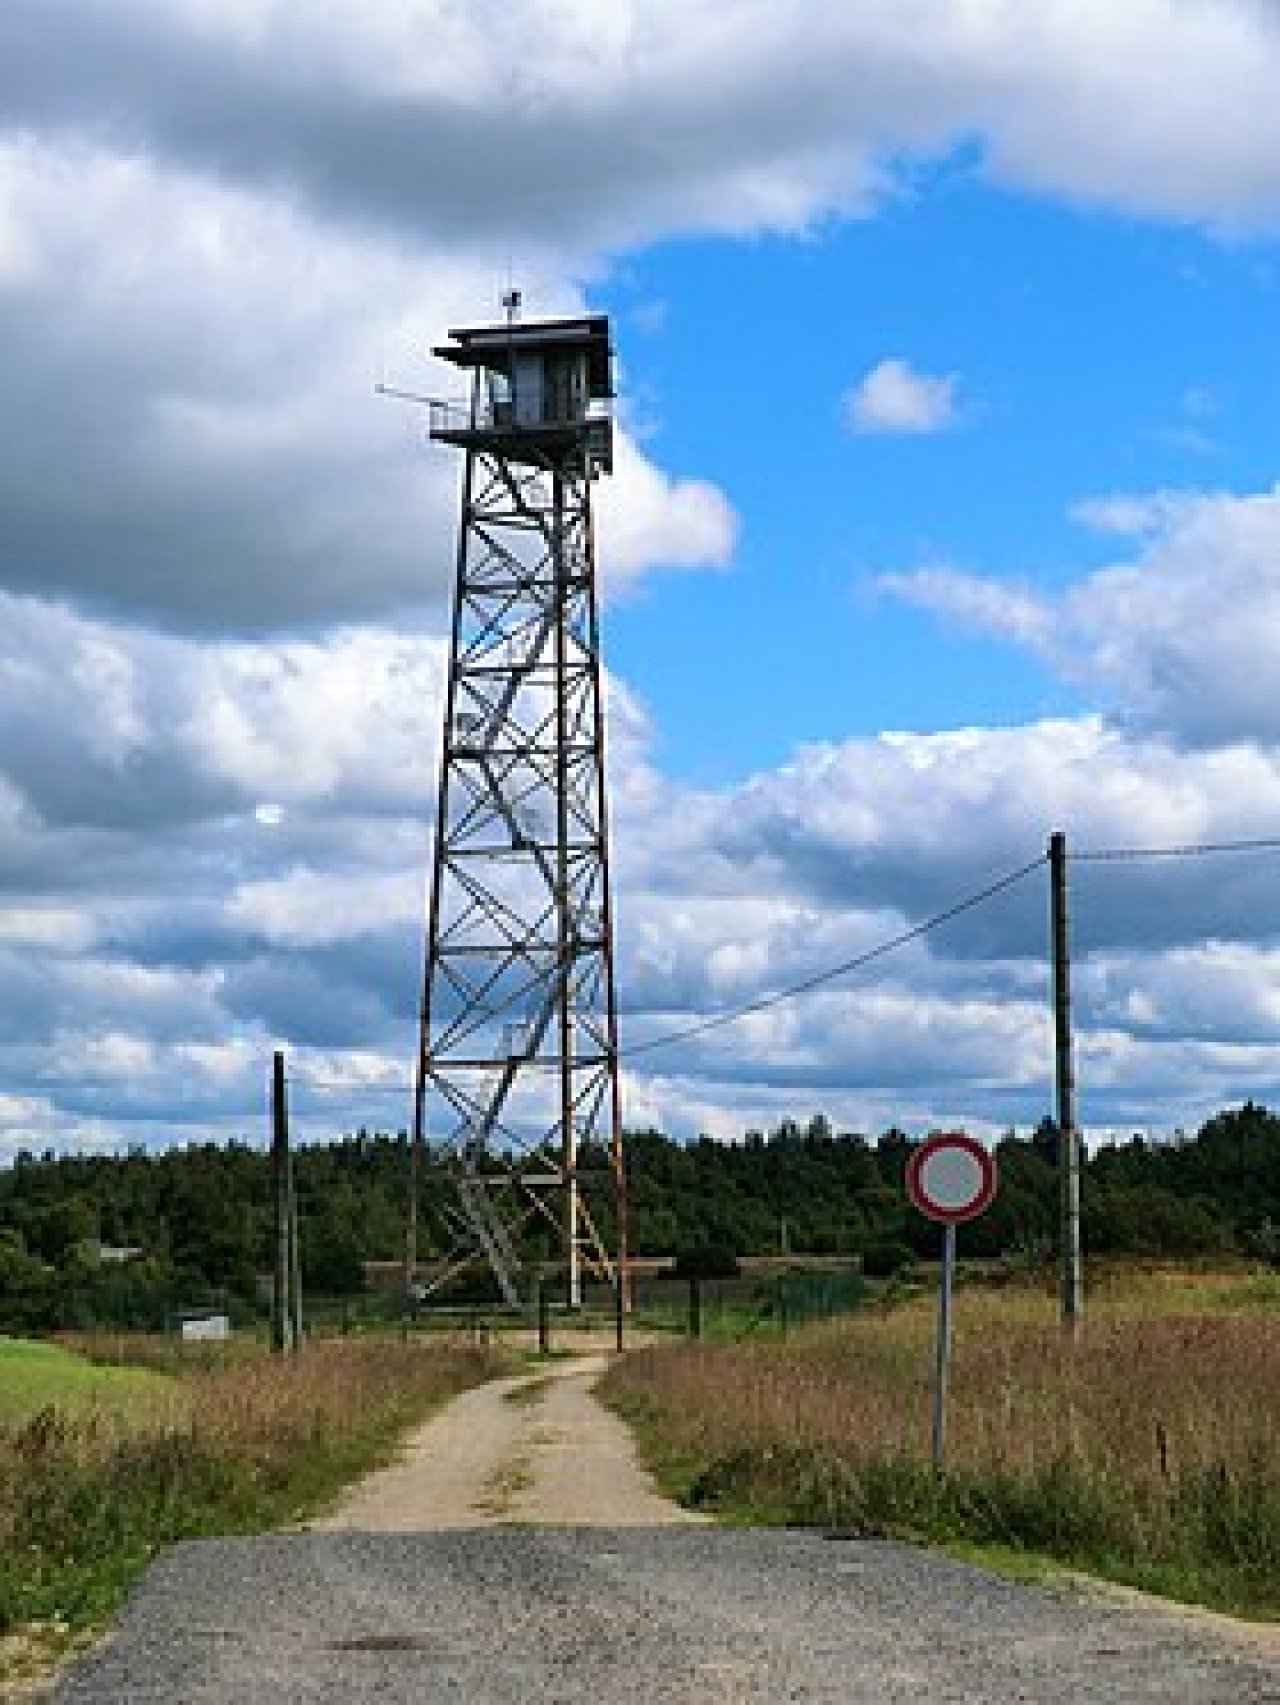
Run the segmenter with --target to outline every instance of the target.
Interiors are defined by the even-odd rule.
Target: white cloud
[[[1194,746],[1280,740],[1280,701],[1272,689],[1273,658],[1280,640],[1280,488],[1255,494],[1158,494],[1152,499],[1113,501],[1076,510],[1087,522],[1141,535],[1141,550],[1136,559],[1096,571],[1059,594],[1038,593],[969,575],[930,570],[884,577],[884,588],[942,616],[1028,646],[1066,676],[1102,693],[1114,714],[1136,726],[1169,733]]]
[[[928,567],[905,573],[887,573],[877,578],[876,585],[881,592],[897,596],[952,621],[1034,649],[1048,649],[1052,635],[1052,613],[1041,594],[1030,587],[990,580],[943,567]]]
[[[0,23],[0,98],[16,126],[98,137],[125,132],[132,146],[232,181],[279,185],[293,198],[361,226],[376,220],[450,245],[517,231],[539,248],[549,228],[579,247],[633,241],[684,229],[801,229],[826,213],[872,206],[903,156],[935,156],[976,137],[990,173],[1011,184],[1146,213],[1243,225],[1273,224],[1280,212],[1280,133],[1273,100],[1280,40],[1270,8],[1253,0],[1125,0],[1044,0],[1034,8],[987,0],[940,8],[934,0],[822,0],[805,8],[804,28],[772,0],[624,0],[607,6],[544,0],[423,9],[411,0],[386,0],[376,9],[340,0],[319,11],[296,0],[244,0],[232,8],[193,0],[136,0],[107,9],[89,0],[51,0],[9,0]],[[449,171],[422,172],[421,161],[449,159]]]
[[[10,601],[0,664],[0,747],[12,808],[0,836],[8,919],[0,953],[0,1069],[18,1108],[11,1126],[0,1107],[0,1144],[50,1135],[73,1141],[255,1129],[271,1046],[286,1045],[297,1077],[350,1085],[341,1095],[316,1091],[307,1109],[308,1133],[403,1119],[420,953],[432,759],[438,724],[440,649],[380,629],[347,630],[324,647],[291,642],[199,646]],[[617,682],[610,684],[624,1047],[791,984],[860,954],[1043,848],[1049,828],[1065,826],[1072,847],[1264,834],[1280,819],[1280,757],[1251,743],[1191,752],[1090,719],[935,735],[894,734],[815,746],[729,790],[678,788],[653,768],[643,707]],[[822,991],[633,1062],[627,1115],[724,1133],[821,1108],[854,1129],[964,1117],[983,1130],[1038,1117],[1049,1103],[1044,872],[1005,895]],[[1280,909],[1272,864],[1257,858],[1208,865],[1076,866],[1074,893],[1083,1104],[1090,1124],[1173,1120],[1243,1092],[1264,1093],[1280,1039]],[[127,744],[81,740],[96,699],[56,658],[110,657],[109,675],[130,681]],[[260,821],[263,799],[280,802],[278,821]],[[223,707],[204,725],[194,715],[204,701]],[[173,1104],[175,1073],[190,1099]]]
[[[435,636],[364,627],[339,629],[318,640],[202,642],[89,619],[47,604],[0,594],[0,765],[17,801],[9,832],[21,838],[43,825],[96,829],[216,823],[230,813],[247,813],[278,840],[303,807],[391,813],[426,802],[432,784],[446,645]]]
[[[10,0],[0,11],[0,512],[0,883],[0,1148],[256,1128],[270,1046],[285,1042],[300,1073],[353,1086],[316,1120],[397,1119],[413,1034],[423,871],[440,704],[440,614],[452,567],[457,471],[448,454],[423,455],[419,420],[372,397],[376,378],[435,389],[427,346],[496,298],[513,248],[531,313],[570,311],[620,247],[685,231],[807,231],[832,214],[873,212],[911,167],[969,143],[998,182],[1138,213],[1267,231],[1280,225],[1280,36],[1266,7],[1241,0],[1051,0],[1032,8],[997,0],[819,0],[797,21],[773,0],[538,0],[439,7],[361,0]],[[635,1039],[812,974],[935,910],[1067,827],[1074,845],[1268,832],[1280,817],[1279,722],[1267,691],[1280,621],[1277,498],[1159,497],[1095,504],[1082,518],[1139,541],[1125,560],[1057,598],[939,567],[892,581],[895,592],[1032,649],[1106,693],[1117,717],[813,745],[739,787],[699,792],[674,786],[654,766],[643,705],[609,682],[625,1034]],[[631,1076],[630,1114],[720,1133],[823,1105],[846,1123],[1037,1117],[1048,1102],[1043,893],[1034,880],[846,985],[671,1051]],[[1274,1081],[1280,917],[1266,867],[1080,870],[1077,893],[1086,1118],[1188,1111]],[[732,558],[737,523],[727,496],[692,470],[663,468],[621,431],[615,480],[598,488],[607,590],[622,593],[653,568],[720,568]],[[884,361],[849,402],[855,429],[933,431],[955,420],[957,380]],[[1212,411],[1189,392],[1180,429],[1199,431]]]
[[[390,377],[421,391],[441,391],[456,377],[426,354],[445,326],[473,319],[495,295],[495,271],[483,257],[443,252],[424,270],[420,255],[383,238],[326,227],[278,200],[98,150],[66,150],[0,134],[0,203],[29,258],[17,278],[0,277],[0,348],[7,377],[0,403],[0,428],[10,448],[0,467],[0,578],[9,589],[64,593],[96,606],[202,629],[298,628],[396,611],[440,621],[453,566],[457,471],[455,454],[424,443],[419,413],[375,397],[374,381]],[[619,428],[616,476],[603,503],[619,581],[632,582],[651,569],[724,563],[732,549],[734,520],[727,499],[709,482],[667,475]],[[524,284],[535,309],[574,311],[583,305],[563,259],[556,268],[532,265]]]
[[[1139,538],[1157,532],[1168,523],[1172,512],[1185,498],[1185,494],[1167,492],[1144,495],[1121,493],[1107,496],[1084,499],[1072,506],[1070,517],[1080,525],[1100,534]]]
[[[725,1131],[823,1107],[845,1126],[875,1130],[894,1118],[914,1129],[957,1118],[985,1131],[1034,1120],[1050,1106],[1052,1068],[1047,975],[1047,877],[1043,868],[992,901],[818,992],[649,1054],[644,1042],[860,955],[1043,849],[1049,828],[1065,827],[1071,850],[1268,835],[1280,819],[1280,756],[1251,744],[1193,753],[1089,719],[937,735],[898,734],[805,748],[789,763],[726,792],[667,791],[619,827],[626,879],[621,902],[624,1039],[641,1047],[630,1072],[629,1118],[664,1118],[678,1131]],[[1073,900],[1083,1108],[1091,1129],[1187,1123],[1239,1095],[1273,1093],[1280,1019],[1275,944],[1280,935],[1274,859],[1264,854],[1204,861],[1074,866]]]
[[[332,944],[392,929],[412,941],[422,917],[423,880],[407,871],[376,875],[365,871],[341,875],[296,868],[283,875],[242,884],[228,899],[226,912],[229,923],[250,929],[268,945],[294,947]]]
[[[1122,8],[1097,0],[1055,0],[1010,24],[1010,9],[993,1],[971,9],[992,54],[992,164],[997,172],[1026,187],[1049,188],[1133,210],[1244,225],[1276,219],[1278,176],[1266,157],[1280,138],[1276,115],[1264,91],[1280,50],[1280,40],[1270,8],[1250,0],[1213,0],[1189,7],[1174,0],[1131,0]]]
[[[940,432],[956,423],[955,375],[933,376],[918,370],[902,358],[888,357],[869,370],[843,398],[844,417],[849,430],[861,434],[925,435]]]
[[[82,953],[93,945],[95,931],[91,919],[84,910],[52,904],[42,904],[34,906],[7,905],[0,914],[0,946],[32,949],[39,952]]]
[[[733,509],[717,486],[700,479],[671,477],[643,456],[629,438],[620,434],[615,445],[614,478],[596,487],[603,585],[606,595],[622,591],[656,567],[721,568],[729,566],[736,540],[737,522]]]

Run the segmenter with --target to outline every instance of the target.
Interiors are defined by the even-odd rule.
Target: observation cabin
[[[555,468],[568,466],[591,475],[612,472],[612,367],[608,316],[521,322],[513,318],[518,296],[506,298],[511,318],[502,324],[449,330],[449,343],[436,347],[432,353],[473,374],[470,401],[430,403],[430,437],[467,450],[485,452],[505,460]]]

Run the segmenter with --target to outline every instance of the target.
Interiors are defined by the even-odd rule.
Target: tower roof
[[[613,396],[608,316],[595,315],[573,318],[507,323],[449,330],[450,343],[434,347],[434,354],[460,367],[482,366],[506,370],[514,353],[568,354],[585,352],[588,360],[588,386],[591,397]]]

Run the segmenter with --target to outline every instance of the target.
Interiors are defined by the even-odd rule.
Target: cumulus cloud
[[[346,629],[320,644],[286,640],[203,642],[149,633],[10,598],[0,630],[0,859],[9,903],[0,943],[0,1061],[11,1100],[0,1106],[0,1148],[44,1140],[56,1127],[69,1140],[168,1138],[183,1132],[254,1134],[271,1046],[287,1046],[309,1136],[360,1123],[403,1123],[411,1052],[443,650],[382,629]],[[619,683],[610,684],[624,1048],[767,995],[862,954],[1043,848],[1049,828],[1066,827],[1073,849],[1147,839],[1183,841],[1266,832],[1280,815],[1280,758],[1253,743],[1194,752],[1093,719],[935,735],[893,734],[806,747],[789,762],[724,790],[678,787],[652,765],[644,707]],[[984,906],[824,989],[630,1063],[627,1116],[726,1134],[821,1105],[852,1128],[965,1116],[984,1129],[1038,1117],[1050,1094],[1044,871]],[[1217,864],[1077,866],[1073,893],[1086,1115],[1091,1125],[1153,1120],[1263,1086],[1280,1020],[1280,901],[1265,857]],[[97,679],[112,683],[96,737]]]
[[[646,459],[627,435],[620,435],[615,447],[614,478],[596,487],[603,586],[606,595],[625,589],[653,567],[724,568],[731,562],[737,534],[737,517],[723,493],[709,481],[671,476]]]
[[[386,0],[375,13],[351,0],[316,9],[264,0],[215,7],[198,0],[133,0],[106,10],[92,0],[10,0],[0,21],[0,99],[16,125],[93,138],[168,157],[212,178],[281,186],[295,199],[362,226],[378,221],[450,244],[519,231],[539,247],[548,228],[586,245],[638,240],[676,229],[798,229],[825,213],[872,205],[902,154],[935,155],[976,137],[992,174],[1013,183],[1146,212],[1237,223],[1272,223],[1280,210],[1280,136],[1272,102],[1280,45],[1270,9],[1251,0],[1129,0],[1048,0],[1032,10],[996,0],[940,9],[930,0],[827,0],[806,8],[804,30],[770,0],[621,0],[607,8],[547,0],[423,8],[408,0]]]
[[[852,912],[872,913],[865,926],[879,940],[901,919],[926,916],[1044,850],[1050,830],[1063,829],[1077,850],[1266,836],[1280,818],[1280,757],[1251,743],[1188,754],[1163,738],[1127,734],[1096,717],[924,735],[890,734],[805,747],[790,761],[727,792],[684,795],[672,811],[668,839],[649,853],[650,880],[662,894],[682,869],[693,874],[688,883],[725,927],[743,893],[770,894],[776,907],[774,928],[755,932],[771,944],[771,975],[781,981],[868,946],[865,934],[848,935]],[[1280,925],[1280,910],[1267,896],[1268,866],[1255,860],[1224,867],[1094,868],[1079,875],[1097,898],[1080,917],[1081,940],[1091,951],[1119,943],[1170,946],[1217,938],[1258,939]],[[947,953],[981,963],[1040,956],[1044,946],[1045,897],[1033,884],[946,926]],[[751,937],[754,918],[748,912],[727,941]],[[666,951],[676,953],[683,938],[673,921]],[[802,963],[795,956],[806,941],[812,945]]]
[[[320,227],[286,205],[98,151],[63,154],[23,139],[0,144],[0,199],[6,206],[8,272],[0,257],[0,347],[7,375],[0,420],[9,450],[0,466],[0,577],[10,589],[64,592],[89,605],[195,629],[297,628],[396,611],[438,623],[452,570],[457,471],[452,454],[423,444],[422,422],[409,408],[374,397],[375,379],[407,376],[418,389],[441,391],[457,377],[426,354],[443,325],[467,321],[491,295],[492,275],[479,259],[437,256],[426,276],[412,252]],[[716,487],[659,470],[623,432],[606,512],[617,537],[618,578],[632,581],[652,568],[724,562],[733,546],[733,512]],[[530,294],[551,308],[582,306],[571,286],[535,272]]]
[[[1149,499],[1110,499],[1077,512],[1093,524],[1140,536],[1136,559],[1102,568],[1056,595],[952,571],[927,570],[884,577],[883,588],[939,615],[1028,647],[1065,675],[1104,695],[1115,716],[1136,727],[1166,733],[1191,746],[1223,746],[1246,741],[1273,743],[1280,738],[1280,704],[1271,688],[1272,660],[1280,627],[1280,492],[1159,494]]]
[[[9,588],[67,592],[91,604],[205,626],[298,625],[392,602],[405,606],[440,600],[447,557],[406,549],[405,533],[428,538],[449,497],[447,470],[418,454],[399,421],[371,394],[379,357],[367,308],[372,294],[387,310],[386,330],[425,341],[425,326],[414,319],[420,288],[406,259],[323,234],[278,206],[221,187],[173,178],[143,161],[84,151],[63,155],[25,140],[0,146],[0,182],[25,260],[16,278],[0,276],[0,342],[10,379],[1,408],[9,453],[0,469],[0,498],[6,514],[0,573]],[[435,287],[438,311],[475,275],[461,267]]]
[[[951,1117],[987,1130],[1036,1118],[1051,1105],[1052,1059],[1048,1006],[1048,893],[1044,866],[987,903],[819,990],[649,1053],[646,1044],[710,1013],[727,1012],[861,956],[1043,850],[1050,827],[1065,828],[1071,852],[1270,835],[1280,815],[1280,759],[1254,742],[1195,752],[1091,718],[935,735],[898,734],[818,745],[728,791],[681,791],[628,817],[621,845],[626,877],[621,946],[624,1037],[639,1048],[629,1079],[635,1107],[660,1111],[680,1129],[739,1129],[820,1106],[851,1128],[876,1128],[895,1118],[917,1130]],[[1073,920],[1084,1115],[1093,1130],[1187,1122],[1238,1095],[1271,1093],[1280,1014],[1274,942],[1280,939],[1274,856],[1264,852],[1203,860],[1073,864]]]
[[[1265,230],[1280,220],[1280,31],[1248,0],[933,4],[931,0],[821,0],[796,19],[770,0],[635,0],[439,6],[357,0],[10,0],[0,11],[0,513],[0,884],[0,1148],[254,1131],[272,1044],[289,1045],[303,1132],[403,1119],[420,953],[420,898],[441,700],[441,624],[457,505],[454,458],[424,452],[419,418],[372,395],[379,377],[427,393],[443,384],[427,347],[495,296],[513,247],[531,312],[572,312],[618,248],[678,232],[808,231],[830,215],[872,213],[910,167],[970,144],[989,179],[1129,211]],[[1112,500],[1082,517],[1135,541],[1124,560],[1057,598],[939,567],[894,581],[896,593],[1029,648],[1108,693],[1112,717],[815,745],[738,786],[701,792],[673,785],[653,763],[645,708],[621,682],[609,682],[625,1035],[636,1041],[807,977],[907,927],[1068,828],[1073,844],[1265,832],[1280,808],[1267,682],[1275,627],[1276,497]],[[628,1116],[729,1135],[819,1100],[844,1122],[1027,1119],[1048,1104],[1043,892],[1034,879],[848,983],[680,1045],[628,1071]],[[1228,868],[1080,869],[1077,896],[1087,1118],[1157,1116],[1177,1094],[1180,1114],[1268,1081],[1277,1019],[1274,883],[1248,860]],[[735,551],[730,497],[692,470],[663,467],[625,430],[598,504],[610,593],[659,568],[722,568]],[[854,427],[931,431],[955,417],[955,380],[885,361],[851,402]]]
[[[5,639],[0,644],[0,764],[18,803],[11,828],[18,835],[44,829],[112,830],[217,827],[231,813],[255,817],[254,842],[280,850],[282,833],[307,809],[393,813],[429,796],[440,712],[444,646],[440,639],[368,628],[340,629],[319,640],[197,642],[128,625],[98,621],[38,601],[0,595]],[[255,814],[270,806],[265,824]]]
[[[60,1109],[62,1138],[101,1142],[110,1120],[117,1139],[203,1130],[243,1133],[260,1103],[261,1066],[274,1040],[355,1049],[371,1036],[383,1050],[406,1039],[419,968],[421,896],[444,659],[440,642],[370,628],[335,633],[323,642],[197,642],[100,621],[8,596],[0,652],[0,770],[7,810],[0,825],[0,873],[6,900],[0,932],[0,1052],[8,1084],[28,1087],[0,1117],[0,1149],[43,1139]]]
[[[857,434],[924,435],[939,432],[955,424],[957,415],[955,375],[933,376],[918,370],[904,359],[889,356],[874,366],[843,397],[843,412],[847,428]]]
[[[396,931],[411,940],[420,919],[423,883],[406,871],[374,876],[365,871],[341,875],[297,867],[282,876],[260,879],[242,885],[227,899],[227,920],[248,930],[270,946],[332,945],[380,931]]]
[[[1071,516],[1080,525],[1100,534],[1124,537],[1140,537],[1157,532],[1168,523],[1172,513],[1183,499],[1181,494],[1168,492],[1141,495],[1125,493],[1083,499],[1071,507]]]

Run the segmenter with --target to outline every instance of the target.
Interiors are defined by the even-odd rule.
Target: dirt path
[[[308,1524],[312,1530],[412,1533],[516,1523],[616,1527],[686,1524],[700,1520],[661,1495],[639,1464],[629,1432],[591,1393],[607,1362],[602,1354],[591,1354],[549,1364],[545,1370],[493,1382],[460,1396],[413,1434],[399,1460],[355,1485],[328,1515]]]

